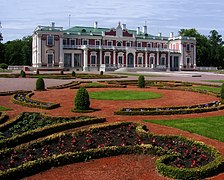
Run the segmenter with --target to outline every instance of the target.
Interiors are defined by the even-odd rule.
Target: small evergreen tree
[[[45,84],[43,78],[38,78],[36,82],[36,90],[40,91],[44,91],[45,89]]]
[[[63,72],[65,71],[61,70],[60,73],[62,75],[65,73]]]
[[[224,82],[221,87],[221,102],[224,103]]]
[[[88,91],[83,87],[80,87],[76,95],[75,100],[75,106],[76,110],[89,110],[90,108],[90,103]]]
[[[25,71],[21,70],[20,73],[21,78],[22,77],[26,77],[26,75]]]
[[[140,88],[144,88],[145,86],[145,79],[143,75],[140,75],[138,79],[138,87]]]
[[[75,71],[72,71],[72,76],[75,77],[76,75]]]
[[[100,75],[103,75],[103,71],[100,71]]]

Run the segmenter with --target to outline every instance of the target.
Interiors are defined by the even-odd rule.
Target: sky
[[[157,35],[160,31],[163,36],[169,36],[169,32],[174,32],[174,35],[178,35],[178,30],[183,29],[196,28],[201,34],[208,35],[211,30],[216,29],[223,37],[224,33],[224,0],[141,0],[128,0],[124,1],[120,0],[0,0],[0,19],[2,27],[0,31],[3,35],[3,43],[11,40],[20,39],[25,36],[32,35],[35,28],[39,25],[49,25],[53,22],[55,22],[56,26],[63,27],[63,29],[69,29],[69,14],[70,16],[70,26],[93,26],[94,21],[98,21],[98,27],[103,27],[112,28],[117,26],[118,22],[122,24],[126,24],[127,29],[135,29],[146,24],[148,29],[148,34]]]

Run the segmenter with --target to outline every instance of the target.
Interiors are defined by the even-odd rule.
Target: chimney
[[[140,35],[140,27],[137,27],[137,35]]]
[[[147,34],[147,26],[145,26],[147,25],[143,26],[142,32],[144,33],[142,34]]]
[[[170,38],[173,38],[173,32],[170,32]]]
[[[94,23],[94,29],[97,29],[98,27],[98,22],[96,20]]]
[[[122,30],[126,30],[126,24],[122,24]]]
[[[52,26],[54,29],[55,25],[55,22],[52,22],[51,24],[51,28]]]
[[[159,32],[158,35],[160,37],[162,37],[162,33]]]

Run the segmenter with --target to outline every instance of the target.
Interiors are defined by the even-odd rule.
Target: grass
[[[206,86],[200,85],[202,86],[189,87],[197,90],[205,90],[215,92],[220,93],[221,89],[221,87],[207,86]]]
[[[208,80],[205,82],[211,82],[220,83],[224,83],[224,80]]]
[[[153,123],[167,126],[176,128],[201,135],[212,139],[215,139],[219,141],[224,142],[224,116],[214,116],[212,117],[206,117],[200,118],[186,119],[166,120],[144,120],[145,122],[149,122]]]
[[[7,111],[12,110],[12,109],[4,107],[5,106],[0,106],[0,111]]]
[[[151,92],[134,91],[130,91],[120,90],[112,91],[108,90],[110,91],[105,91],[91,92],[89,93],[90,97],[90,98],[100,100],[141,100],[152,99],[159,98],[163,95],[157,93]]]

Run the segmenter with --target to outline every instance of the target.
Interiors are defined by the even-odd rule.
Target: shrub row
[[[222,110],[224,109],[224,105],[219,105],[221,106],[214,107],[202,108],[182,109],[164,110],[144,110],[145,109],[147,108],[141,108],[139,111],[135,109],[132,111],[125,110],[130,108],[124,108],[119,111],[113,113],[116,115],[167,115],[184,114],[201,113]],[[171,109],[172,109],[172,107],[168,107]],[[142,109],[144,111],[141,111],[141,109]]]
[[[185,142],[190,145],[195,145],[210,154],[214,157],[213,161],[203,166],[195,168],[179,168],[168,165],[167,166],[167,162],[180,155],[172,151],[168,151],[160,147],[149,144],[129,146],[112,146],[101,148],[94,149],[90,149],[83,151],[71,152],[67,152],[63,154],[56,154],[50,157],[45,158],[41,158],[31,161],[26,162],[23,164],[14,168],[8,169],[7,171],[1,172],[0,177],[1,179],[22,178],[39,172],[50,168],[53,166],[60,166],[76,162],[81,162],[86,160],[99,158],[119,155],[122,154],[145,154],[150,155],[150,154],[162,156],[156,161],[156,167],[159,172],[165,176],[172,178],[183,179],[200,179],[214,175],[223,172],[224,165],[223,156],[215,149],[213,147],[207,146],[203,143],[195,141],[179,136],[160,136],[154,135],[145,131],[143,127],[136,126],[137,133],[145,137],[154,137],[162,139],[168,139],[177,141],[181,141]],[[55,139],[67,135],[61,132],[60,134],[48,136],[42,140],[38,140],[22,146],[16,147],[21,151],[23,151],[34,145],[37,146],[42,146]],[[80,131],[79,133],[90,132],[99,129],[110,129],[111,127],[118,126],[118,127],[126,123],[115,123],[108,125],[101,125],[90,128],[89,129]],[[14,151],[13,147],[12,149],[6,149],[0,152],[1,156],[2,155],[8,154]]]
[[[59,89],[70,88],[76,86],[80,84],[80,82],[78,82],[72,81],[72,82],[61,85],[48,87],[47,89]]]
[[[16,94],[21,93],[29,93],[33,91],[18,90],[15,91],[10,91],[0,92],[0,96],[4,96]]]
[[[23,106],[38,108],[45,109],[53,109],[59,107],[60,107],[60,106],[59,102],[58,104],[47,102],[42,102],[37,100],[31,99],[31,97],[34,93],[32,92],[30,93],[19,93],[15,94],[11,97],[11,101],[16,104],[19,104]],[[19,95],[21,99],[17,99],[17,98]]]
[[[9,117],[3,112],[0,112],[0,124],[2,124],[6,122]]]
[[[17,145],[31,141],[41,137],[44,137],[48,135],[66,130],[75,128],[83,126],[92,124],[105,122],[107,120],[104,118],[91,117],[84,119],[80,120],[76,120],[68,122],[50,125],[51,126],[46,126],[42,128],[39,128],[34,130],[28,131],[24,133],[16,135],[6,139],[0,140],[0,145],[1,149],[4,148],[9,148],[17,146]],[[24,113],[21,113],[17,118],[7,123],[0,126],[0,130],[3,131],[15,124],[22,118]],[[63,118],[61,117],[54,117],[57,118]]]

